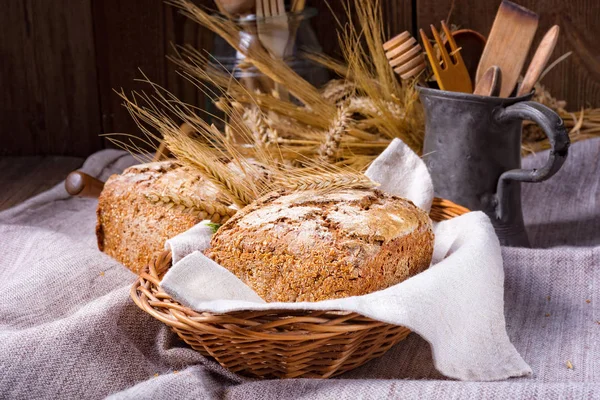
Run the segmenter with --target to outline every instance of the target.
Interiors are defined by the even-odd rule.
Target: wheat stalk
[[[198,172],[206,179],[212,183],[237,206],[242,207],[252,202],[256,197],[257,191],[252,188],[248,184],[253,182],[244,182],[243,178],[234,173],[225,165],[205,146],[192,139],[178,135],[172,135],[166,134],[165,139],[167,146],[180,161],[191,167]]]
[[[326,65],[345,75],[344,87],[337,95],[333,92],[334,86],[321,93],[320,100],[315,100],[313,89],[309,90],[311,102],[307,107],[298,107],[269,94],[251,93],[231,77],[217,70],[207,61],[207,57],[189,46],[181,47],[179,57],[174,60],[189,76],[190,80],[215,81],[234,98],[248,107],[256,106],[269,116],[272,112],[290,117],[309,130],[329,130],[335,121],[338,111],[330,106],[322,108],[323,103],[329,105],[344,98],[352,90],[358,96],[367,96],[371,98],[372,118],[362,124],[363,129],[349,129],[345,134],[364,140],[390,140],[399,136],[414,150],[419,151],[422,144],[422,114],[415,105],[414,89],[410,86],[404,87],[399,85],[386,59],[381,46],[383,34],[379,23],[381,16],[377,1],[355,0],[355,8],[361,8],[359,14],[360,26],[350,26],[341,39],[345,52],[347,67],[333,61],[324,56],[310,55],[310,57],[318,58]],[[185,9],[184,13],[228,39],[234,39],[239,33],[236,26],[197,11],[187,0],[177,0],[177,5]],[[262,72],[291,89],[295,88],[295,83],[287,79],[285,69],[279,70],[277,62],[266,60],[267,66],[256,63],[251,54],[255,49],[246,49],[244,53]],[[316,155],[322,154],[328,148],[319,146],[314,148]],[[279,134],[283,132],[276,120],[271,125]],[[334,138],[330,137],[328,143],[330,148],[336,145]],[[273,73],[280,75],[278,80],[272,77]],[[305,129],[299,129],[299,134],[304,135]],[[412,115],[417,116],[417,121],[413,120]],[[363,38],[367,45],[363,47]],[[260,144],[256,149],[261,150]],[[336,160],[328,157],[330,161]]]
[[[177,107],[170,101],[168,93],[164,93],[155,86],[155,97],[151,99],[146,95],[139,96],[141,100],[146,100],[144,104],[138,103],[138,98],[133,94],[131,100],[122,94],[126,106],[139,127],[149,135],[158,137],[145,126],[144,122],[153,127],[162,135],[167,146],[180,162],[190,167],[216,186],[230,201],[240,207],[250,203],[261,190],[257,188],[260,184],[260,179],[251,179],[244,181],[244,174],[259,176],[252,166],[242,159],[233,147],[226,141],[224,136],[213,126],[208,124],[194,114],[181,103],[177,103]],[[200,141],[191,137],[186,133],[181,131],[178,124],[162,110],[158,108],[159,104],[181,117],[190,128],[203,137],[205,141]],[[222,162],[222,157],[236,164],[243,175],[235,173]]]

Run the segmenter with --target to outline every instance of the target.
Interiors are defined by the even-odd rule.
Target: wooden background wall
[[[198,47],[209,48],[212,41],[211,35],[179,15],[176,10],[159,0],[0,0],[2,34],[0,40],[0,155],[61,155],[84,156],[107,146],[99,134],[109,132],[136,132],[136,128],[113,89],[143,89],[144,85],[133,80],[141,76],[140,69],[153,81],[166,87],[185,101],[196,102],[200,100],[196,91],[182,81],[165,57],[170,52],[170,43],[189,43]],[[541,21],[537,40],[553,23],[561,24],[561,37],[554,57],[573,49],[574,54],[548,75],[544,82],[556,97],[567,100],[570,110],[585,107],[600,107],[600,46],[596,40],[600,35],[600,3],[596,0],[517,0],[523,5],[539,13]],[[500,0],[382,0],[388,33],[394,34],[404,30],[414,31],[446,18],[452,8],[451,22],[488,34]],[[333,17],[323,0],[308,0],[308,5],[319,9],[319,17],[313,21],[325,51],[330,54],[337,54]],[[343,15],[340,0],[329,0],[337,15]],[[210,4],[210,0],[196,0],[200,4]]]

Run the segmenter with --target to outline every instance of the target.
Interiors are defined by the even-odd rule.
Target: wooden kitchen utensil
[[[531,61],[519,90],[516,96],[522,96],[530,93],[540,76],[549,60],[550,57],[556,45],[560,30],[559,25],[554,25],[545,35],[541,41]]]
[[[492,96],[497,97],[500,92],[502,78],[501,77],[501,71],[499,67],[494,65],[489,68],[482,77],[479,81],[474,90],[473,94],[484,96]]]
[[[470,29],[462,29],[452,32],[452,36],[454,39],[456,44],[460,49],[461,56],[464,62],[472,82],[475,82],[478,65],[482,54],[486,44],[486,38],[480,33]],[[446,44],[448,40],[446,38],[443,44]]]
[[[529,50],[538,25],[538,15],[523,7],[509,1],[503,0],[500,6],[493,24],[477,70],[476,83],[480,80],[485,72],[493,65],[497,65],[502,70],[502,84],[499,97],[508,97],[513,92]]]
[[[97,198],[100,194],[104,186],[104,183],[96,178],[80,171],[74,171],[68,175],[65,181],[65,188],[70,195],[82,197]]]
[[[419,31],[432,68],[437,80],[440,89],[450,91],[472,93],[473,90],[471,80],[459,50],[452,36],[450,31],[444,21],[442,21],[442,28],[445,33],[453,55],[451,57],[444,45],[436,28],[431,24],[431,29],[442,59],[443,65],[441,65],[431,44],[423,29]]]
[[[257,31],[260,42],[266,48],[273,58],[283,59],[290,39],[290,27],[285,7],[284,0],[256,0]],[[289,98],[289,93],[286,88],[275,82],[275,87],[280,98],[285,100]]]
[[[405,31],[384,43],[383,47],[386,52],[385,55],[394,71],[404,80],[416,77],[424,70],[426,66],[421,47],[413,36],[409,32]]]
[[[291,11],[295,13],[304,11],[306,0],[293,0],[291,8]]]
[[[284,0],[256,0],[256,9],[258,36],[262,44],[274,58],[282,59],[284,57],[286,48],[290,37],[289,24],[284,4]]]
[[[226,14],[235,15],[251,13],[255,6],[255,0],[214,0],[220,12]]]
[[[288,45],[286,51],[286,56],[290,55],[293,51],[293,45],[295,41],[297,32],[300,24],[302,23],[302,18],[298,18],[292,17],[292,19],[290,22],[290,37]],[[306,0],[293,0],[290,9],[292,14],[296,14],[301,13],[304,11]]]

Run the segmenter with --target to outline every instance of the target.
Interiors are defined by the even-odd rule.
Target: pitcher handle
[[[497,111],[495,118],[498,123],[505,123],[514,120],[532,120],[540,126],[550,141],[551,149],[546,163],[541,169],[517,169],[506,171],[500,176],[497,184],[496,201],[496,217],[503,221],[508,215],[508,205],[509,200],[505,194],[512,181],[525,182],[541,182],[551,177],[560,169],[567,157],[570,143],[568,133],[560,116],[549,108],[539,103],[531,101],[517,103]]]

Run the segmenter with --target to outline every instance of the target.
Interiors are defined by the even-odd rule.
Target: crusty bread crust
[[[165,161],[134,166],[127,169],[121,174],[111,176],[105,185],[98,202],[96,231],[99,249],[121,262],[136,274],[150,262],[152,258],[162,251],[166,240],[183,232],[205,219],[225,220],[236,211],[227,207],[228,203],[218,192],[214,186],[189,170],[172,161]]]
[[[219,229],[212,239],[211,246],[205,254],[240,278],[268,302],[280,301],[284,302],[317,301],[365,294],[392,286],[428,268],[433,252],[433,234],[431,221],[426,213],[407,200],[374,190],[345,190],[326,194],[307,192],[293,194],[273,193],[244,208]]]

